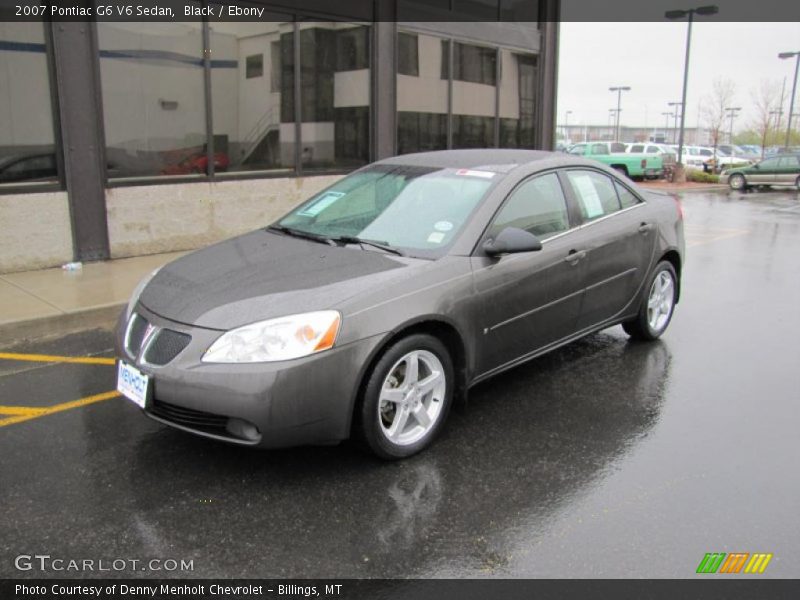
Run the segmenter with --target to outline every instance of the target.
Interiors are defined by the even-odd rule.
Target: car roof
[[[488,170],[497,172],[506,173],[517,167],[522,165],[553,158],[560,155],[553,152],[531,150],[487,148],[489,149],[468,149],[435,151],[429,152],[406,154],[385,159],[372,164],[391,164],[413,166],[422,166],[444,168],[460,168]]]

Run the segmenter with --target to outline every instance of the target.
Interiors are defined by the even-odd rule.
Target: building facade
[[[0,23],[0,272],[52,267],[73,260],[90,261],[196,248],[268,223],[343,174],[369,162],[395,154],[451,148],[490,147],[553,148],[558,2],[523,3],[495,0],[495,11],[477,21],[445,21],[451,2],[433,14],[428,4],[394,0],[387,2],[348,3],[335,14],[269,4],[270,15],[258,21]]]

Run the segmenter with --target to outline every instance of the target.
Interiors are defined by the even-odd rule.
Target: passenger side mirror
[[[755,163],[754,165],[753,163],[753,167],[756,169],[760,169],[760,165],[759,163]]]
[[[484,242],[483,247],[484,252],[489,256],[495,257],[504,254],[509,254],[542,250],[542,243],[536,236],[525,230],[514,227],[506,227],[493,239],[488,239]]]

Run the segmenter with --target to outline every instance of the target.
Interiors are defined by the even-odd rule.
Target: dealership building
[[[0,273],[51,267],[74,260],[89,261],[191,249],[267,224],[296,204],[361,165],[396,154],[452,148],[498,147],[551,149],[554,143],[558,0],[419,0],[360,0],[348,2],[250,2],[245,5],[267,8],[260,20],[239,21],[207,19],[170,22],[0,22]]]

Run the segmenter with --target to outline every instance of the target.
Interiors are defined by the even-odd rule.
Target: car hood
[[[260,229],[192,253],[180,258],[161,269],[144,290],[140,298],[142,305],[159,316],[178,322],[201,327],[225,330],[261,320],[287,315],[336,307],[348,298],[377,289],[390,281],[408,274],[409,269],[421,268],[430,261],[395,256],[356,247],[333,247]]]

